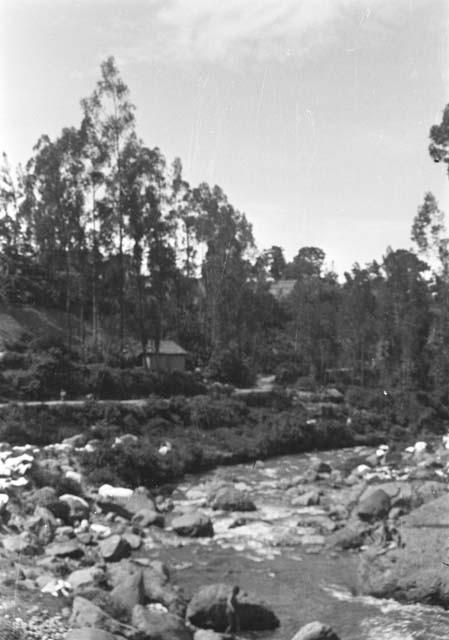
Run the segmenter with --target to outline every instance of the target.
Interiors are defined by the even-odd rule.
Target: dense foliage
[[[5,156],[0,173],[0,301],[7,305],[34,305],[63,311],[65,322],[61,345],[28,344],[22,349],[11,349],[1,364],[0,394],[7,398],[12,388],[18,398],[53,398],[63,386],[74,395],[94,392],[100,397],[144,395],[162,390],[155,379],[134,369],[133,354],[153,340],[157,348],[162,338],[175,338],[190,354],[191,367],[201,366],[213,379],[249,387],[256,373],[275,373],[279,382],[344,380],[351,383],[403,390],[434,389],[447,402],[446,382],[449,372],[449,253],[443,215],[433,195],[428,192],[414,219],[411,236],[416,249],[388,249],[380,264],[355,265],[342,281],[325,267],[326,257],[319,247],[302,247],[289,263],[278,245],[258,254],[249,221],[233,207],[220,186],[190,186],[184,178],[179,158],[169,165],[158,147],[147,146],[137,135],[133,104],[112,57],[101,65],[101,76],[92,94],[81,102],[82,116],[78,126],[65,128],[55,141],[43,134],[26,166],[13,173]],[[431,128],[430,156],[437,162],[448,163],[449,105],[440,124]],[[164,382],[165,393],[195,393],[188,379]],[[272,295],[272,284],[284,280],[292,282],[291,293],[282,297]]]

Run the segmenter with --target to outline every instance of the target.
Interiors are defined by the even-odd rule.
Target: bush
[[[298,379],[304,372],[302,367],[297,363],[293,361],[288,361],[282,363],[276,367],[275,372],[275,377],[276,383],[284,385],[291,384],[295,383]]]
[[[236,351],[232,349],[228,349],[220,352],[211,360],[208,367],[209,371],[209,376],[213,379],[223,383],[228,383],[240,387],[249,387],[254,384],[256,378],[255,373],[250,367],[246,359],[240,358]]]
[[[152,394],[156,394],[165,397],[176,395],[194,396],[205,392],[206,388],[204,384],[195,378],[194,374],[179,371],[155,373],[138,367],[123,369],[95,365],[88,367],[89,376],[86,388],[97,397],[103,399],[121,399],[144,398]]]
[[[193,426],[203,430],[211,430],[223,427],[231,428],[241,425],[248,415],[249,411],[248,407],[244,403],[230,399],[224,399],[214,400],[207,396],[199,396],[191,400],[190,407],[190,421]]]

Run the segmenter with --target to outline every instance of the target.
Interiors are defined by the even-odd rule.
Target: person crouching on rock
[[[228,623],[228,625],[225,631],[226,634],[231,634],[240,631],[240,620],[238,612],[238,608],[239,604],[237,599],[237,595],[239,594],[240,590],[239,586],[234,586],[231,593],[228,597],[226,601],[226,616]]]

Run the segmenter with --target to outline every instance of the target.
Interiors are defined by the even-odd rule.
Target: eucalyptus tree
[[[206,291],[205,300],[210,352],[213,356],[233,339],[240,348],[242,321],[241,317],[242,307],[245,303],[245,293],[249,272],[248,252],[254,245],[252,229],[244,214],[235,210],[220,187],[216,186],[211,189],[207,184],[203,183],[193,190],[193,198],[198,214],[195,222],[197,240],[204,249],[204,255],[202,263],[202,274]]]
[[[104,190],[101,208],[103,215],[102,225],[110,232],[111,245],[110,252],[117,244],[119,271],[119,334],[120,352],[123,357],[125,317],[125,235],[127,224],[123,203],[123,175],[122,166],[124,149],[135,136],[135,106],[130,102],[128,88],[121,78],[113,56],[109,57],[101,66],[101,76],[93,93],[81,102],[84,114],[83,128],[93,162],[94,175],[102,175]],[[97,201],[94,208],[99,208]]]

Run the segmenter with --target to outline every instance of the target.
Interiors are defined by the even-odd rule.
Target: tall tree
[[[121,358],[123,359],[124,343],[125,311],[125,277],[124,246],[126,223],[123,202],[123,187],[122,154],[128,143],[135,135],[135,119],[134,115],[135,107],[129,100],[129,90],[121,78],[113,56],[101,64],[101,77],[92,95],[82,101],[82,105],[84,113],[84,128],[91,147],[96,147],[96,165],[101,168],[105,178],[106,196],[109,200],[114,230],[113,238],[117,241],[118,247],[119,279],[119,338]]]

